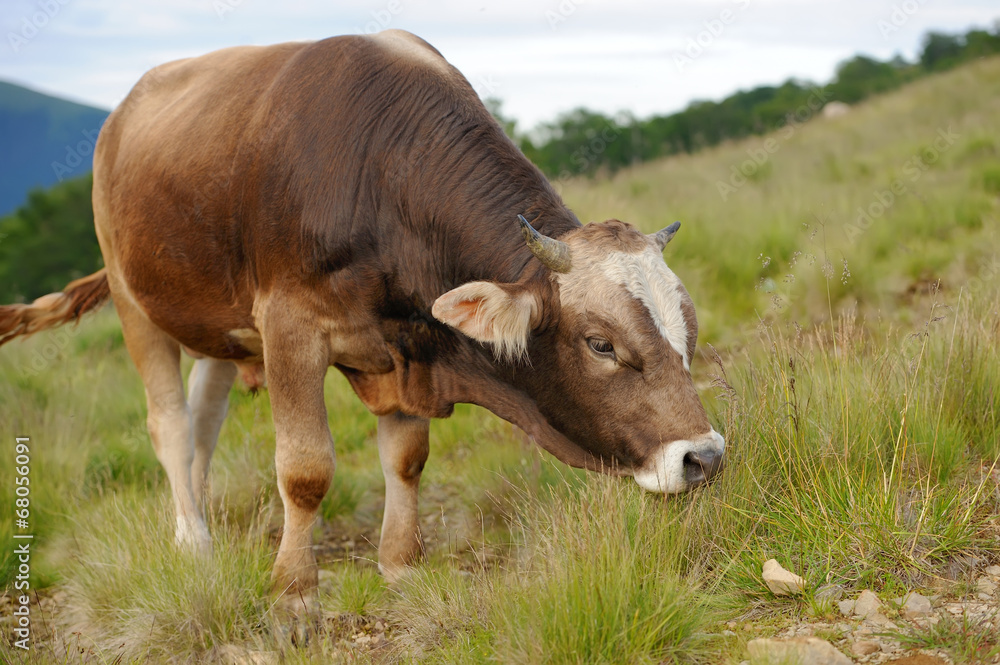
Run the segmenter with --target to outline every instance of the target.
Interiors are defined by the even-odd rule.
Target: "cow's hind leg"
[[[237,366],[232,362],[210,358],[199,358],[195,363],[188,378],[188,400],[192,414],[195,449],[193,464],[191,473],[196,504],[203,514],[205,510],[205,492],[211,458],[223,423],[227,413],[229,393],[237,372]]]
[[[312,548],[312,532],[320,504],[330,486],[335,466],[335,453],[328,423],[323,391],[324,378],[329,365],[328,341],[310,317],[294,317],[294,306],[272,299],[262,309],[257,321],[262,334],[264,357],[276,435],[276,466],[278,486],[284,509],[284,528],[272,575],[274,590],[283,596],[282,606],[293,611],[308,610],[318,581],[318,570]]]
[[[206,552],[211,550],[211,541],[206,524],[196,502],[191,473],[195,452],[191,413],[185,398],[180,367],[180,345],[155,325],[125,297],[116,298],[115,303],[122,325],[124,340],[144,384],[147,402],[147,424],[156,455],[167,473],[172,492],[176,516],[176,539],[179,545]]]
[[[379,568],[388,580],[395,581],[405,573],[406,567],[421,555],[422,549],[418,518],[418,490],[420,477],[429,453],[429,419],[411,417],[398,413],[379,418],[377,436],[379,453],[385,479],[386,489],[385,509],[379,547]]]

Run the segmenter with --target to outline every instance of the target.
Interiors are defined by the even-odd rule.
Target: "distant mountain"
[[[18,85],[0,81],[0,215],[8,214],[24,203],[30,190],[37,187],[47,188],[60,181],[86,173],[92,169],[92,153],[98,133],[109,112],[40,93]]]

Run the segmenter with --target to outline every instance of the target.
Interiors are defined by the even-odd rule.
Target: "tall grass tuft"
[[[65,570],[71,615],[78,631],[100,636],[100,646],[105,653],[120,654],[126,659],[149,658],[156,662],[193,660],[199,655],[219,645],[259,640],[267,621],[271,561],[261,527],[242,532],[217,519],[213,527],[214,549],[210,556],[185,552],[172,545],[172,506],[166,497],[151,500],[135,493],[123,493],[102,504],[78,524],[74,555]]]
[[[595,479],[579,494],[560,497],[550,504],[536,504],[535,512],[522,516],[519,529],[529,535],[527,557],[513,573],[522,581],[515,595],[504,596],[495,611],[503,634],[497,645],[499,660],[506,662],[571,663],[640,663],[685,662],[705,649],[703,633],[712,615],[710,601],[697,590],[697,581],[683,576],[687,563],[682,553],[687,542],[683,514],[665,508],[660,497],[648,495],[632,484],[609,479]]]
[[[661,498],[643,493],[636,485],[611,479],[594,478],[575,491],[556,491],[532,498],[522,496],[515,509],[512,527],[523,538],[515,555],[502,567],[477,571],[467,586],[458,576],[418,575],[403,588],[396,610],[412,628],[411,639],[420,644],[437,643],[440,649],[420,657],[461,662],[612,663],[686,662],[704,655],[710,648],[703,632],[717,613],[716,600],[699,592],[698,584],[685,577],[684,514],[664,505]]]
[[[998,428],[996,391],[1000,375],[1000,355],[991,339],[1000,322],[991,291],[952,309],[934,308],[928,321],[912,333],[896,329],[880,335],[849,317],[830,329],[789,337],[765,328],[760,343],[727,379],[730,401],[725,417],[729,462],[724,479],[708,491],[711,500],[696,505],[702,550],[708,542],[720,553],[721,588],[734,584],[751,596],[770,597],[760,578],[760,564],[771,557],[805,575],[814,585],[832,581],[858,587],[901,589],[929,583],[936,576],[945,575],[950,562],[967,554],[1000,553],[994,516],[1000,507],[1000,492],[988,473],[997,463]]]

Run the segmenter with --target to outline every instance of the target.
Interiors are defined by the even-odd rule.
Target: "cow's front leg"
[[[272,574],[273,590],[283,597],[282,606],[293,611],[309,610],[318,580],[318,570],[312,548],[312,533],[318,509],[330,485],[335,467],[335,454],[324,401],[323,384],[328,365],[328,347],[325,339],[310,322],[290,315],[290,306],[268,308],[261,317],[264,356],[276,435],[276,467],[279,492],[284,506],[284,528]]]
[[[379,569],[389,581],[395,581],[405,573],[406,567],[421,555],[422,547],[418,519],[418,490],[420,477],[429,452],[429,423],[427,419],[407,416],[397,413],[379,418],[377,436],[379,453],[386,484],[385,509],[379,547]]]

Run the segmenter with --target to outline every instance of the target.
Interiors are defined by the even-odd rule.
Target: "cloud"
[[[877,28],[878,21],[889,16],[896,1],[845,0],[837,3],[816,3],[810,0],[677,0],[666,3],[649,0],[372,0],[348,3],[319,0],[290,0],[280,3],[252,0],[10,0],[0,25],[5,36],[14,33],[46,3],[60,8],[17,53],[5,41],[0,46],[0,77],[108,108],[121,99],[144,71],[162,62],[239,44],[264,44],[324,37],[385,27],[409,29],[437,46],[478,88],[505,101],[505,110],[528,127],[579,105],[611,113],[625,108],[641,115],[674,111],[694,99],[719,98],[738,88],[783,81],[789,77],[828,80],[838,62],[861,51],[884,58],[900,51],[912,57],[926,29],[960,30],[974,24],[986,25],[1000,12],[982,0],[956,0],[946,6],[913,0],[921,6],[900,30],[885,38]],[[688,67],[677,67],[676,58],[694,40],[719,23],[725,11],[735,16]]]

